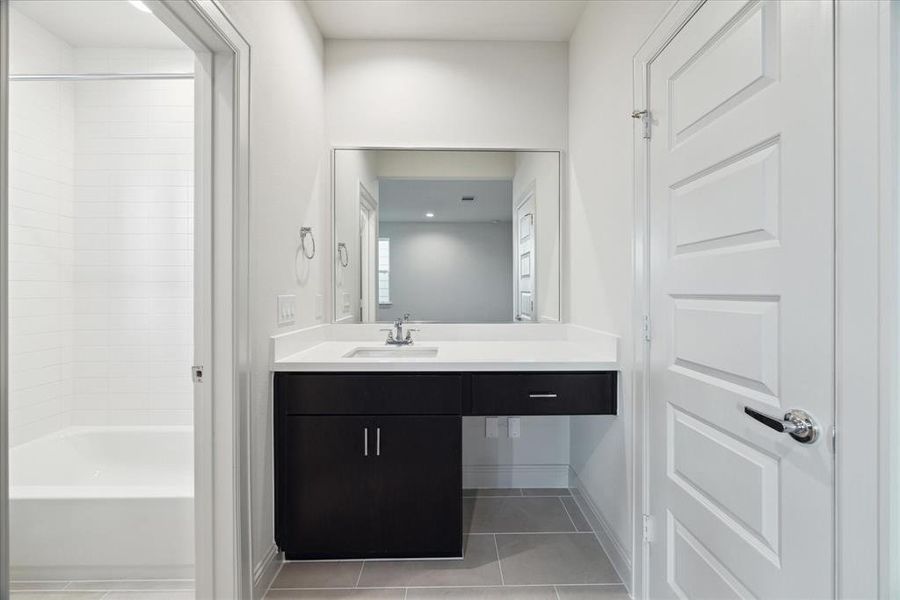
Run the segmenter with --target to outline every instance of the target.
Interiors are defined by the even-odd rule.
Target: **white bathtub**
[[[14,579],[35,579],[193,578],[194,547],[193,466],[193,440],[191,427],[72,427],[10,449],[10,558]]]

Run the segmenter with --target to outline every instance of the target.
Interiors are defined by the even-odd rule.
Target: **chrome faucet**
[[[412,338],[411,333],[419,330],[410,328],[407,331],[404,338],[403,329],[404,323],[408,322],[410,317],[410,313],[405,313],[403,316],[395,320],[392,328],[388,329],[382,329],[380,330],[389,332],[385,343],[388,345],[412,345],[414,342]]]

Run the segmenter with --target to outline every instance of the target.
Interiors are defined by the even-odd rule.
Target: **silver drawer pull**
[[[376,427],[376,456],[380,456],[380,427]]]
[[[556,398],[558,397],[556,393],[532,393],[528,395],[531,398]]]
[[[364,456],[368,457],[368,428],[364,428]]]

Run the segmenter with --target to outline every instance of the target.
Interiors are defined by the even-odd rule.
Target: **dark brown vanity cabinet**
[[[462,498],[461,423],[463,415],[544,415],[577,414],[614,415],[616,410],[617,373],[597,372],[436,373],[275,373],[275,451],[276,541],[288,559],[320,559],[458,557],[462,555]]]
[[[457,557],[462,556],[461,443],[460,384],[458,376],[441,376],[443,381],[430,379],[424,383],[426,392],[437,383],[442,383],[439,398],[414,390],[423,386],[417,377],[369,375],[370,385],[353,389],[354,380],[334,381],[334,387],[326,385],[331,376],[324,377],[276,374],[276,541],[289,559]],[[330,405],[321,399],[333,393],[335,387],[344,393],[366,394],[368,406],[357,404],[358,397],[334,396]],[[417,395],[416,414],[390,414],[413,412],[408,401]],[[387,387],[392,391],[379,394],[372,391]],[[368,414],[346,414],[350,410]]]

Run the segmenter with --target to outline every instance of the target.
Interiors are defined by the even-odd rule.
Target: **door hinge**
[[[642,322],[642,332],[644,341],[649,342],[651,341],[651,332],[650,315],[643,315]]]
[[[632,112],[632,119],[641,119],[642,131],[642,139],[651,139],[651,116],[649,111],[645,109],[646,110],[636,110]]]
[[[645,543],[651,543],[655,541],[655,521],[652,515],[643,514],[642,517],[642,541]]]
[[[191,367],[192,379],[194,383],[202,383],[204,374],[204,367],[201,365],[195,365]]]

